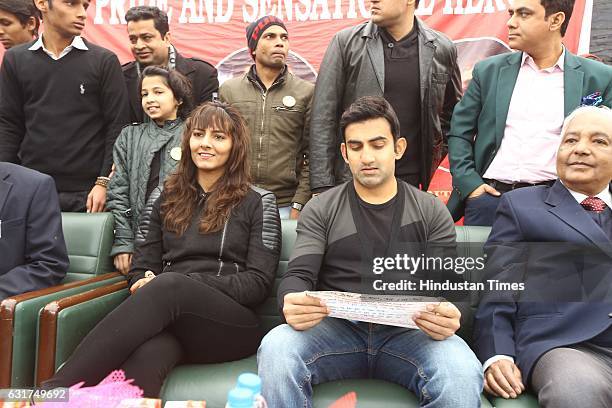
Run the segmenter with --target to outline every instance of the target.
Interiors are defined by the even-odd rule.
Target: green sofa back
[[[62,225],[70,262],[68,273],[63,283],[84,279],[114,271],[112,260],[109,256],[114,237],[114,219],[111,213],[62,213]]]

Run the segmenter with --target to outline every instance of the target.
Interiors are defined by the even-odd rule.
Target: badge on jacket
[[[173,147],[170,152],[170,157],[177,161],[180,161],[182,155],[181,148],[179,147]]]
[[[292,96],[286,95],[288,96],[284,96],[282,100],[283,105],[290,108],[295,106],[296,102],[296,99]]]

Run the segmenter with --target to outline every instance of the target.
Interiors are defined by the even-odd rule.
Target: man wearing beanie
[[[363,96],[383,96],[391,105],[399,118],[401,136],[407,140],[408,147],[406,153],[396,161],[396,176],[401,179],[423,190],[427,190],[433,174],[447,152],[447,135],[453,110],[461,95],[461,83],[455,46],[446,36],[430,28],[414,15],[420,0],[371,0],[370,5],[371,17],[370,21],[342,30],[332,39],[320,67],[314,95],[311,131],[311,188],[314,193],[318,193],[349,180],[352,175],[341,156],[339,147],[342,139],[338,123],[341,115],[354,101]]]
[[[254,184],[275,193],[282,218],[297,218],[303,206],[310,198],[308,159],[308,142],[311,102],[314,88],[312,84],[297,77],[289,71],[286,63],[289,47],[289,38],[284,22],[273,16],[265,16],[249,24],[246,30],[249,51],[255,62],[246,74],[224,82],[220,88],[220,99],[236,107],[247,120],[251,137],[251,173]]]
[[[219,86],[216,69],[209,63],[197,58],[186,58],[179,54],[172,44],[167,13],[155,6],[137,6],[129,9],[126,14],[127,28],[130,44],[130,48],[135,60],[123,65],[123,72],[128,91],[130,110],[130,123],[148,121],[148,116],[144,115],[141,103],[141,97],[139,89],[140,76],[145,67],[151,65],[157,65],[174,69],[184,75],[192,82],[192,106],[195,107],[204,102],[212,100],[213,93],[217,92]]]

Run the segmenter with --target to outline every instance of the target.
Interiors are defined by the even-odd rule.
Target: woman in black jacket
[[[114,369],[120,368],[142,388],[146,397],[157,397],[165,377],[177,363],[215,363],[243,358],[255,352],[263,335],[258,318],[252,309],[267,297],[272,287],[280,254],[281,237],[278,211],[273,193],[249,186],[249,140],[245,124],[236,109],[219,102],[208,102],[196,109],[187,121],[181,147],[182,155],[177,172],[165,180],[163,193],[155,202],[141,225],[144,241],[137,242],[132,267],[128,276],[132,295],[102,320],[84,339],[67,362],[44,386],[49,387],[69,386],[81,381],[93,386]]]

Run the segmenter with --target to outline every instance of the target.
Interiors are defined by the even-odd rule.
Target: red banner
[[[365,0],[155,0],[148,1],[99,0],[90,7],[88,23],[85,33],[87,38],[116,52],[122,62],[131,60],[124,17],[126,11],[132,6],[145,4],[157,6],[168,12],[174,45],[183,55],[199,57],[217,66],[221,82],[244,71],[252,62],[246,51],[245,27],[250,22],[266,14],[276,15],[285,21],[290,35],[290,65],[296,74],[314,81],[318,67],[329,42],[336,32],[365,20],[369,17],[368,4]],[[465,87],[471,77],[471,69],[478,60],[493,55],[510,51],[507,45],[508,0],[421,0],[416,14],[432,27],[444,33],[457,43],[459,62]],[[586,0],[577,0],[565,39],[566,46],[573,52],[578,52]],[[448,160],[444,161],[429,189],[446,202],[450,193],[451,179],[448,170]]]
[[[266,14],[273,14],[284,20],[290,34],[291,50],[317,70],[331,37],[338,31],[363,21],[369,17],[369,6],[365,0],[154,0],[147,1],[122,0],[98,0],[90,7],[85,37],[116,52],[122,62],[132,59],[129,50],[124,15],[129,8],[136,5],[156,5],[169,14],[173,42],[182,54],[202,58],[216,65],[246,47],[245,28],[248,23]],[[478,39],[487,38],[506,44],[507,38],[508,0],[421,0],[416,14],[434,28],[444,33],[454,40]],[[565,40],[567,46],[573,53],[577,51],[586,0],[577,0]]]
[[[84,34],[86,38],[115,52],[123,63],[131,59],[124,15],[129,8],[136,5],[154,5],[166,11],[169,15],[172,41],[181,54],[201,58],[217,66],[221,82],[244,71],[252,62],[246,50],[245,28],[248,23],[266,14],[273,14],[284,20],[290,35],[290,53],[289,62],[293,71],[301,77],[314,81],[324,53],[331,38],[337,31],[356,24],[369,18],[369,4],[364,0],[118,0],[97,0],[89,7],[87,24]],[[475,62],[492,55],[510,51],[507,45],[508,0],[421,0],[416,14],[432,27],[444,33],[456,42],[458,49],[458,57],[465,88],[471,76],[471,71]],[[581,32],[590,35],[590,17],[593,0],[577,0],[564,42],[571,52],[588,52],[588,38],[580,45]],[[447,161],[444,161],[429,189],[446,201],[451,184]],[[584,20],[589,27],[583,27]]]

